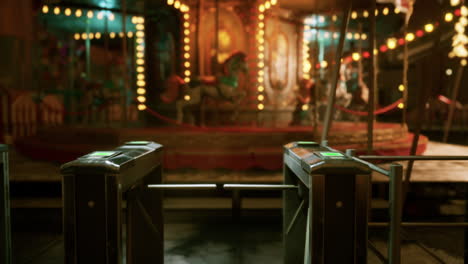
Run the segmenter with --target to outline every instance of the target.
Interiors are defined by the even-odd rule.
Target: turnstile
[[[163,263],[163,239],[162,190],[148,190],[147,184],[159,184],[162,180],[162,146],[153,142],[136,141],[127,143],[111,151],[96,151],[63,165],[61,171],[63,176],[64,224],[65,264],[104,264],[122,263],[123,255],[126,255],[126,264],[153,263]],[[124,201],[126,201],[126,214],[123,214]],[[122,245],[123,240],[121,236],[126,236],[126,244]]]
[[[298,191],[285,191],[283,197],[284,263],[325,264],[347,263],[358,264],[367,263],[367,231],[369,203],[370,176],[371,170],[367,165],[353,160],[350,156],[314,142],[294,142],[284,146],[284,185],[298,185]]]
[[[3,263],[8,264],[12,263],[11,244],[11,236],[10,213],[10,205],[9,186],[8,149],[7,145],[0,144],[0,262]]]

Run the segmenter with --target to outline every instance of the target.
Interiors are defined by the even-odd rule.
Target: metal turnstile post
[[[8,149],[7,145],[0,144],[0,262],[3,263],[8,264],[12,263],[11,242],[11,235],[10,212],[10,206],[9,183],[9,171],[8,164],[9,166],[8,155]]]
[[[62,166],[64,210],[63,219],[64,225],[65,263],[69,264],[100,263],[115,264],[122,263],[124,254],[126,254],[126,264],[163,263],[163,235],[162,190],[151,190],[147,188],[147,184],[160,184],[162,180],[162,146],[156,143],[139,141],[140,142],[130,142],[112,151],[97,151],[79,158]],[[126,214],[123,214],[124,199],[127,205]],[[127,243],[122,242],[125,234]]]
[[[369,167],[352,159],[352,157],[325,146],[312,142],[294,142],[285,145],[284,158],[284,184],[298,186],[298,192],[284,192],[283,205],[283,214],[284,246],[285,250],[284,263],[324,264],[347,263],[360,264],[367,263],[367,230],[369,205],[370,171]]]

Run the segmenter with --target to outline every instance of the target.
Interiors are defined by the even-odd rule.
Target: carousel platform
[[[313,127],[266,128],[252,127],[231,127],[185,128],[170,127],[160,128],[98,128],[54,127],[40,130],[35,136],[18,139],[14,144],[18,152],[35,160],[65,163],[85,154],[97,150],[109,150],[125,142],[138,140],[155,141],[165,146],[164,165],[166,169],[220,169],[241,170],[254,169],[277,170],[282,168],[282,146],[288,142],[297,141],[320,141],[321,127],[314,134]],[[374,154],[381,155],[408,155],[413,135],[409,133],[406,127],[396,123],[376,123],[374,131]],[[330,130],[329,145],[340,150],[352,148],[357,150],[358,154],[365,153],[367,146],[367,124],[363,123],[343,122],[335,122]],[[428,141],[426,137],[422,137],[419,142],[417,154],[423,154]]]

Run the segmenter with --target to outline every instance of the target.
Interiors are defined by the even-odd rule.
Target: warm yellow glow
[[[462,59],[460,62],[461,66],[466,66],[467,64],[467,60],[466,59]]]
[[[119,32],[119,37],[123,38],[125,35],[123,32]]]
[[[352,55],[352,59],[355,61],[358,61],[361,57],[361,56],[358,52],[354,52]]]
[[[144,64],[144,60],[142,59],[137,59],[136,62],[138,65],[143,65]]]
[[[184,14],[184,19],[187,20],[190,18],[190,15],[187,13]]]
[[[402,92],[405,90],[405,86],[402,84],[401,83],[398,87],[398,89],[401,93]]]
[[[82,16],[82,12],[81,9],[77,9],[75,13],[76,18],[77,17],[81,17]]]
[[[146,98],[143,96],[138,96],[137,99],[140,103],[142,103],[146,102]]]
[[[184,39],[184,43],[190,43],[190,38],[186,37]]]
[[[337,15],[333,15],[332,17],[332,21],[335,21],[333,22],[337,21]]]
[[[447,70],[446,68],[446,74],[447,76],[451,76],[453,73],[452,69],[448,68]]]
[[[395,49],[397,45],[397,39],[395,38],[389,38],[387,41],[387,45],[389,49]]]
[[[185,59],[189,59],[190,58],[190,54],[189,53],[185,53],[184,56]]]
[[[259,44],[263,44],[265,40],[263,38],[259,38],[258,40]]]
[[[139,17],[139,23],[142,24],[146,21],[145,20],[144,17]]]
[[[366,10],[364,11],[363,12],[363,17],[367,18],[369,16],[369,12]]]
[[[144,51],[144,46],[140,45],[139,45],[136,47],[137,51]]]
[[[320,67],[323,68],[327,68],[328,66],[328,62],[324,60],[320,62]]]
[[[456,6],[460,4],[460,0],[450,0],[450,2],[452,6]]]
[[[108,18],[111,22],[112,21],[115,19],[115,15],[112,13],[111,12],[108,16]]]
[[[100,20],[104,19],[103,18],[103,12],[99,12],[97,15],[97,18]]]
[[[262,45],[261,44],[258,48],[258,50],[262,52],[263,50],[264,52],[264,46]]]
[[[70,8],[66,8],[64,12],[66,16],[70,16],[71,14],[72,13]]]
[[[127,36],[128,38],[132,38],[133,36],[133,32],[129,31],[128,33],[127,31]]]
[[[264,81],[263,77],[258,77],[258,81],[259,83],[263,83]]]
[[[264,95],[260,94],[260,96],[259,94],[257,98],[258,100],[259,101],[263,101],[264,99]]]
[[[188,68],[190,67],[190,62],[186,61],[184,64],[185,67]]]
[[[264,109],[264,105],[262,104],[258,104],[257,108],[259,109],[257,110],[263,110]]]
[[[111,32],[109,35],[111,39],[114,39],[116,35],[114,32]]]
[[[184,51],[190,51],[190,46],[189,45],[185,45],[184,47]]]
[[[374,55],[377,55],[379,53],[378,49],[374,49],[373,52]]]
[[[190,76],[191,74],[190,70],[185,70],[184,72],[185,76]]]
[[[277,0],[272,0],[270,1],[272,5],[276,5],[277,4]]]
[[[96,39],[100,39],[101,37],[101,33],[97,32],[96,34],[95,32],[95,37]]]
[[[379,12],[378,9],[375,9],[375,16],[378,16]]]
[[[143,80],[138,80],[137,83],[138,86],[143,87],[146,85],[145,81]]]
[[[257,89],[259,92],[263,92],[264,91],[264,87],[260,85],[260,87],[259,85]]]
[[[259,59],[264,59],[264,54],[263,53],[259,53],[258,56]]]
[[[184,80],[185,83],[190,83],[190,78],[189,77],[185,77]]]
[[[77,40],[81,39],[80,38],[80,34],[79,33],[75,33],[74,35],[74,39]]]
[[[140,66],[138,67],[137,68],[137,72],[141,73],[144,72],[144,67]]]
[[[307,104],[303,104],[301,108],[303,112],[304,111],[307,111],[309,109],[309,105]]]
[[[137,18],[139,17],[133,16],[131,20],[131,21],[133,24],[137,24],[139,19]]]
[[[44,13],[48,13],[49,11],[49,7],[46,5],[45,4],[42,8],[42,12]]]
[[[263,68],[265,66],[263,62],[259,62],[258,65],[259,68]]]
[[[189,35],[190,34],[190,30],[189,29],[185,29],[184,32],[185,35]]]
[[[262,29],[261,30],[260,28],[259,33],[262,37],[265,33],[266,32]]]
[[[87,13],[87,17],[91,19],[92,17],[93,19],[94,14],[90,9]]]
[[[347,38],[348,39],[352,39],[353,38],[353,34],[349,32],[349,34],[348,32],[346,36]]]
[[[394,10],[395,14],[399,14],[401,12],[400,8],[396,7]]]
[[[180,1],[175,1],[174,3],[174,7],[177,9],[179,9],[181,5]]]
[[[389,13],[389,8],[385,7],[387,8],[384,8],[382,12],[384,16],[385,15],[388,15]]]
[[[410,42],[414,40],[415,39],[415,35],[413,33],[410,33],[406,34],[406,35],[405,39]]]
[[[339,37],[339,34],[335,32],[334,34],[333,32],[333,38],[336,39]]]
[[[445,14],[445,21],[447,22],[451,22],[453,19],[453,14],[449,12]]]
[[[264,71],[263,70],[259,70],[258,73],[259,76],[264,76]]]
[[[141,74],[137,74],[137,79],[140,80],[144,80],[145,76],[146,75],[139,73]]]
[[[144,38],[137,38],[136,41],[138,44],[142,44],[144,40],[142,39]]]
[[[399,109],[403,109],[404,107],[404,103],[399,103],[398,106]]]
[[[88,37],[90,38],[88,39],[94,39],[94,34],[93,33],[89,33]]]
[[[354,19],[356,19],[358,16],[357,12],[355,11],[354,10],[351,14],[351,18]]]
[[[426,24],[424,27],[425,31],[429,33],[432,32],[433,32],[434,28],[433,24]]]
[[[190,24],[189,22],[184,22],[184,27],[187,28],[191,25]]]
[[[136,27],[137,30],[144,30],[144,25],[142,24],[137,24]]]
[[[144,53],[142,52],[137,52],[136,55],[138,58],[143,58],[144,57]]]
[[[189,11],[189,7],[187,5],[183,4],[183,6],[182,4],[180,10],[183,12],[188,12]]]
[[[142,111],[145,110],[146,110],[146,105],[142,104],[139,104],[138,106],[138,110]]]
[[[271,3],[268,1],[266,1],[265,4],[265,9],[269,9],[271,7]]]
[[[466,6],[462,6],[460,9],[461,13],[461,15],[465,17],[468,16],[468,8]]]
[[[191,99],[190,95],[185,95],[184,98],[185,101],[190,101]]]
[[[366,40],[367,38],[367,34],[363,33],[362,35],[361,33],[361,38],[362,40]]]
[[[354,35],[354,39],[359,40],[361,36],[359,33],[355,33]]]
[[[324,34],[324,38],[327,39],[331,36],[330,35],[329,32],[325,32]]]
[[[167,0],[167,4],[169,5],[173,5],[174,4],[174,0]]]
[[[264,20],[265,17],[264,14],[259,14],[258,18],[260,19],[258,20]]]
[[[144,95],[142,94],[146,94],[146,89],[142,88],[138,88],[137,90],[137,94]]]
[[[55,12],[53,13],[57,15],[60,14],[60,8],[59,7],[55,7],[53,12]]]
[[[81,38],[85,40],[88,38],[87,34],[86,33],[82,33]]]
[[[259,25],[258,23],[259,28],[262,28],[263,29],[265,25],[264,22],[259,22]]]
[[[140,37],[140,38],[144,37],[144,32],[142,31],[137,31],[136,33],[136,37]]]
[[[265,10],[265,6],[262,4],[261,4],[258,9],[259,9],[260,12],[264,12]]]

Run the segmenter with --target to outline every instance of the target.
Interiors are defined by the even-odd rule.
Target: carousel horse
[[[221,66],[222,71],[220,75],[215,78],[200,77],[193,80],[188,84],[183,81],[179,76],[175,75],[170,76],[166,83],[167,90],[161,95],[162,102],[169,103],[176,101],[177,119],[177,123],[182,123],[184,119],[184,109],[189,106],[201,105],[205,97],[209,97],[217,100],[228,101],[237,105],[238,105],[245,95],[239,91],[239,85],[238,81],[240,73],[247,73],[247,69],[246,54],[242,52],[233,52],[224,62]],[[238,108],[237,106],[233,116],[237,116],[238,112]]]

